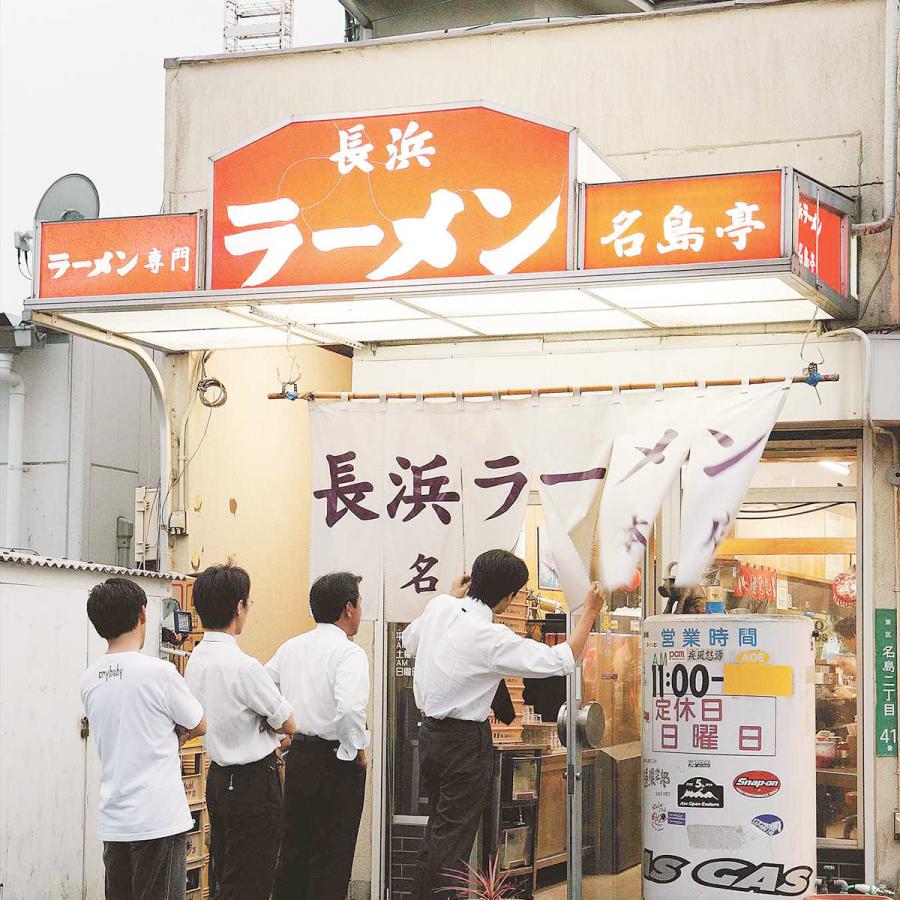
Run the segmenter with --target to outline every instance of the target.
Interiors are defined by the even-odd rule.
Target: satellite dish
[[[99,196],[96,186],[87,176],[72,173],[57,179],[45,192],[36,210],[34,218],[36,222],[49,221],[62,221],[98,218],[99,212]]]

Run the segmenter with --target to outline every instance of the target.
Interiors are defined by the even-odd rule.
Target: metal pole
[[[137,360],[149,378],[158,408],[160,451],[160,528],[163,533],[159,538],[158,569],[166,572],[168,561],[168,530],[170,494],[172,481],[171,468],[171,442],[172,432],[168,408],[166,388],[161,374],[149,353],[144,348],[129,340],[116,335],[67,320],[61,320],[55,315],[32,311],[31,320],[34,324],[77,336],[126,351]]]
[[[408,400],[419,399],[490,398],[496,396],[519,396],[572,394],[576,387],[568,386],[545,387],[534,390],[527,388],[511,388],[497,391],[481,390],[459,392],[443,391],[420,393],[364,393],[310,392],[298,395],[296,399],[315,400]],[[579,387],[580,393],[596,393],[611,392],[617,389],[621,391],[692,388],[700,387],[700,381],[686,381],[655,383],[630,383],[618,385],[588,385]],[[746,382],[740,379],[717,379],[704,382],[706,387],[740,386]],[[753,385],[782,383],[786,380],[782,377],[763,377],[748,379],[746,383]],[[818,383],[839,381],[839,374],[819,374]],[[796,375],[791,379],[793,383],[807,383],[810,375]],[[271,393],[266,396],[271,400],[294,399],[286,397],[283,393]]]

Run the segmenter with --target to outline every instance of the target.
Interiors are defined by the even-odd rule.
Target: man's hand
[[[364,750],[360,749],[357,754],[356,763],[358,765],[363,769],[367,769],[367,758]]]
[[[601,587],[598,582],[593,582],[585,598],[584,605],[585,614],[593,618],[595,618],[604,607],[606,599]]]
[[[467,595],[469,586],[471,579],[469,576],[464,574],[457,578],[452,584],[450,592],[452,596],[461,599]]]

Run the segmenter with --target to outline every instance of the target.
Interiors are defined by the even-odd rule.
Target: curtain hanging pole
[[[311,392],[292,394],[285,391],[278,393],[270,393],[266,396],[271,400],[293,399],[314,400],[377,400],[383,397],[389,400],[440,399],[469,398],[490,398],[496,395],[510,397],[527,397],[535,393],[539,395],[573,393],[575,389],[572,385],[540,388],[534,390],[525,388],[513,388],[497,391],[482,390],[457,393],[450,391],[427,392],[422,394],[410,393],[365,393]],[[667,389],[700,387],[701,382],[694,380],[660,383],[633,383],[617,385],[587,385],[580,388],[581,393],[613,392],[616,388],[622,391]],[[839,381],[839,374],[822,374],[814,371],[804,375],[794,375],[792,383],[807,383],[815,387],[818,383]],[[740,379],[713,379],[705,382],[706,387],[740,386],[745,382]],[[747,380],[750,385],[771,384],[783,382],[784,377],[762,377]]]

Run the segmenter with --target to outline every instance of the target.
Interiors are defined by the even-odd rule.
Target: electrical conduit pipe
[[[898,61],[898,40],[900,40],[900,11],[897,0],[886,0],[885,11],[885,48],[884,103],[883,168],[883,214],[880,220],[855,224],[851,229],[851,233],[856,236],[867,235],[883,232],[892,227],[895,214],[897,179],[898,102],[897,89]]]
[[[25,387],[22,377],[12,369],[13,355],[8,353],[0,353],[0,385],[8,386],[9,412],[7,428],[7,467],[3,544],[10,549],[20,549],[21,541],[21,504],[24,467],[24,429]]]

